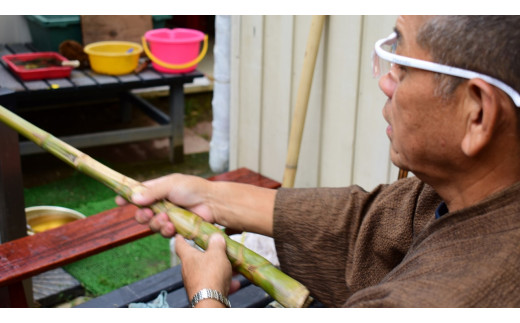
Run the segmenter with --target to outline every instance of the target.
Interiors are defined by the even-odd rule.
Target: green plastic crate
[[[153,23],[153,27],[154,29],[165,28],[166,24],[166,21],[172,18],[172,15],[156,15],[152,16]]]
[[[32,43],[34,47],[41,51],[59,51],[59,45],[66,40],[74,40],[82,44],[82,37],[80,17],[79,15],[27,15],[25,17],[27,21],[32,39]],[[173,15],[153,15],[153,29],[164,28],[167,20],[171,19]]]
[[[32,43],[35,48],[41,51],[59,51],[59,45],[65,40],[74,40],[82,44],[82,37],[80,19],[79,15],[29,15],[25,17],[28,23],[29,30],[32,38]]]

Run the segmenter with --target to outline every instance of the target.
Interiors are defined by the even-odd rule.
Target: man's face
[[[430,172],[442,171],[448,158],[457,148],[456,144],[461,137],[460,127],[457,123],[459,119],[457,105],[457,93],[448,101],[444,101],[439,97],[435,95],[435,73],[403,66],[394,65],[389,73],[381,77],[379,84],[380,88],[388,98],[383,109],[383,116],[389,125],[386,130],[391,143],[391,160],[398,167],[410,170],[417,175],[422,174],[434,175]],[[431,17],[411,16],[399,16],[396,25],[396,31],[398,35],[396,54],[431,61],[431,55],[416,43],[416,38],[419,28]]]

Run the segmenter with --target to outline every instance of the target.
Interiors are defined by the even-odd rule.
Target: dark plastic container
[[[24,16],[28,23],[29,30],[32,38],[32,43],[34,47],[40,51],[59,51],[59,45],[66,40],[73,40],[82,44],[81,19],[80,15],[29,15]],[[153,29],[164,28],[167,20],[171,19],[172,15],[152,15]]]
[[[80,15],[31,15],[25,17],[28,23],[29,30],[32,38],[32,43],[35,48],[40,51],[59,51],[59,45],[65,40],[73,40],[82,43],[82,37],[80,19]]]

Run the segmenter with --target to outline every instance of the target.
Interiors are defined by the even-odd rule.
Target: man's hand
[[[175,250],[181,261],[182,265],[182,274],[186,290],[189,300],[199,291],[205,288],[217,290],[227,297],[228,294],[239,288],[238,281],[231,281],[232,272],[232,268],[226,254],[226,243],[224,237],[219,234],[213,234],[209,239],[207,251],[203,252],[198,250],[189,245],[181,235],[175,236]],[[198,303],[196,307],[226,307],[221,303],[212,299],[206,299]]]
[[[180,174],[173,174],[144,182],[142,183],[147,189],[132,196],[132,202],[138,205],[147,206],[157,201],[165,199],[170,201],[174,204],[185,208],[201,217],[207,222],[214,223],[214,217],[210,208],[205,198],[209,191],[210,182],[200,177]],[[165,213],[154,215],[151,209],[144,207],[136,211],[135,218],[140,224],[149,224],[152,231],[158,232],[163,236],[168,238],[174,236],[176,232],[173,224]],[[119,195],[115,201],[120,206],[129,203]]]

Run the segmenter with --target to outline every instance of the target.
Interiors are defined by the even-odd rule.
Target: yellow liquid
[[[31,227],[34,233],[38,233],[58,227],[65,224],[76,220],[76,218],[68,216],[62,215],[48,214],[44,214],[29,220],[28,219],[28,223]]]

